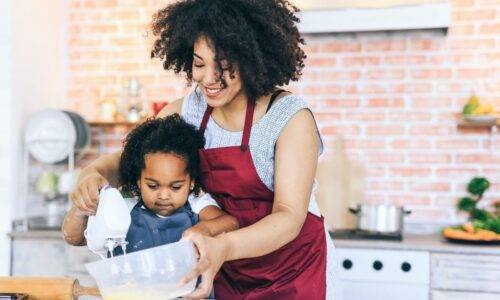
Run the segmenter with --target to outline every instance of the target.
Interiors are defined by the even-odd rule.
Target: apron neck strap
[[[248,100],[247,103],[245,121],[242,139],[241,149],[242,151],[246,151],[248,149],[253,119],[254,111],[255,104],[254,101]]]
[[[241,150],[245,151],[248,149],[250,137],[251,130],[253,119],[255,103],[252,101],[247,101],[247,106],[246,110],[245,121],[242,139]],[[207,106],[203,117],[200,126],[200,131],[203,136],[208,123],[208,121],[210,116],[213,110],[213,107]]]
[[[199,129],[202,135],[204,135],[209,118],[214,108],[207,105],[207,107],[206,109],[200,125],[200,129]]]

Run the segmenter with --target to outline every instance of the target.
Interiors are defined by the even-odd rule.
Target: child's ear
[[[141,184],[140,183],[140,179],[138,179],[137,182],[137,186],[140,190]]]

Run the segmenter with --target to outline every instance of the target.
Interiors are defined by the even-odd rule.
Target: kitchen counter
[[[437,234],[432,235],[405,235],[402,241],[372,240],[360,240],[333,238],[336,247],[349,248],[367,248],[376,249],[399,250],[428,251],[445,253],[468,254],[500,255],[500,245],[475,245],[452,243],[448,242],[441,236]]]
[[[60,230],[30,230],[26,231],[13,231],[8,235],[13,239],[57,239],[62,240],[62,234]]]
[[[428,251],[446,253],[471,254],[500,255],[500,245],[475,245],[452,243],[448,242],[438,234],[432,235],[405,235],[402,241],[372,240],[364,240],[346,239],[334,238],[334,243],[337,247],[348,248],[369,248],[393,250],[403,250]],[[31,230],[27,231],[14,231],[10,233],[11,239],[58,239],[62,240],[62,233],[58,230]]]

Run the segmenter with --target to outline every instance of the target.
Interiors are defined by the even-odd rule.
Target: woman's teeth
[[[223,89],[223,88],[214,89],[210,88],[206,88],[207,94],[210,96],[215,96],[220,93]]]

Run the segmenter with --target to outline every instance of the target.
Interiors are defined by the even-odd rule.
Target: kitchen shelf
[[[89,125],[95,127],[107,127],[122,126],[126,126],[131,127],[135,126],[139,124],[139,122],[118,121],[117,122],[97,121],[92,121],[88,122]]]
[[[481,123],[473,122],[462,119],[457,124],[459,128],[486,128],[499,127],[500,125],[500,120],[498,117],[495,121],[488,123]]]

